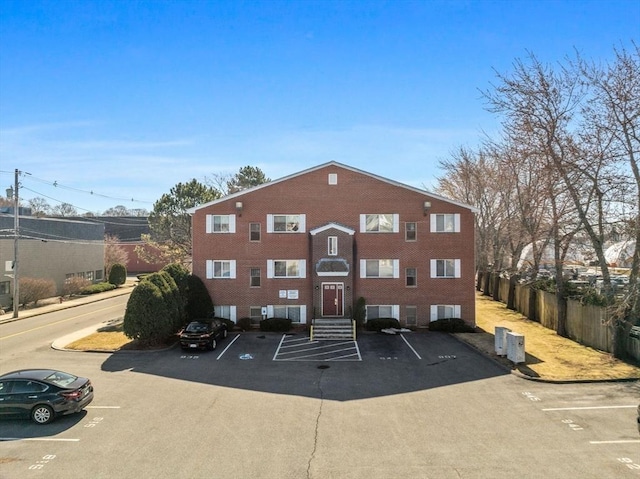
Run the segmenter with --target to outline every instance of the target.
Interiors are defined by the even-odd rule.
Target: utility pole
[[[18,318],[19,302],[19,258],[18,254],[19,234],[19,170],[15,168],[14,202],[14,245],[13,284],[13,318]]]

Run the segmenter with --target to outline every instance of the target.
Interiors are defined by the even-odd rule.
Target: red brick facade
[[[267,307],[267,316],[289,314],[307,323],[319,317],[351,317],[353,303],[362,296],[368,307],[368,317],[393,315],[404,325],[423,327],[438,316],[458,316],[475,326],[474,257],[474,213],[472,208],[384,178],[337,163],[331,162],[215,201],[192,210],[193,232],[193,273],[203,279],[216,306],[227,307],[224,315],[236,320]],[[289,215],[287,221],[299,220],[295,231],[272,231],[274,222],[285,219],[283,215]],[[442,222],[445,214],[449,225],[455,224],[455,232],[432,232],[436,216]],[[381,215],[378,228],[389,232],[368,232],[365,225],[367,218],[375,230],[376,215]],[[287,277],[284,269],[298,265],[298,277]],[[250,239],[251,224],[260,229],[258,241]],[[446,277],[434,277],[437,265],[447,271]],[[415,238],[407,237],[406,229],[415,226]],[[407,268],[416,273],[407,280]],[[255,276],[259,269],[260,278],[251,279],[252,268]],[[329,240],[336,249],[329,252]],[[282,230],[282,222],[274,227]]]

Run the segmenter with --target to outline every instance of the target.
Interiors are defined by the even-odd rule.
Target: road
[[[159,352],[105,354],[52,351],[48,346],[59,335],[122,315],[123,305],[116,301],[96,303],[45,317],[0,326],[2,371],[36,365],[53,366],[92,378],[97,397],[85,414],[64,417],[45,427],[18,420],[0,421],[0,477],[8,479],[85,477],[98,478],[263,478],[268,479],[385,478],[479,478],[511,477],[532,478],[640,478],[640,440],[635,423],[635,408],[640,396],[639,383],[579,384],[551,384],[531,382],[514,376],[446,334],[432,333],[398,336],[363,334],[356,344],[335,347],[335,354],[326,351],[323,344],[308,344],[304,337],[254,333],[231,335],[213,352],[184,352],[177,348]]]

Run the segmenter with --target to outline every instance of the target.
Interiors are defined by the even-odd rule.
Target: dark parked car
[[[638,430],[640,434],[640,405],[638,405],[637,411],[638,415],[637,418],[638,426]]]
[[[29,417],[38,424],[46,424],[50,422],[57,416],[79,412],[93,400],[93,386],[88,378],[79,377],[65,372],[48,369],[31,369],[11,372],[0,376],[0,416],[22,416]]]
[[[217,347],[217,340],[226,338],[228,333],[226,324],[219,319],[209,319],[205,320],[194,321],[188,324],[179,334],[180,344],[183,349],[205,349],[213,350]]]

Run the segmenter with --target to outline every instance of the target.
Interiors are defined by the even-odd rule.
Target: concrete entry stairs
[[[324,319],[315,319],[313,320],[310,332],[310,340],[356,340],[355,323],[352,319],[346,318]]]

